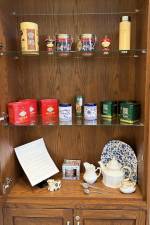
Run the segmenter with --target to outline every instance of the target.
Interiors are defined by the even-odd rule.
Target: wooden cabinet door
[[[4,217],[5,225],[73,225],[72,223],[73,213],[72,215],[72,210],[54,209],[5,209],[5,215]]]
[[[75,218],[74,225],[145,225],[145,213],[142,211],[138,211],[116,210],[80,210],[75,213]]]

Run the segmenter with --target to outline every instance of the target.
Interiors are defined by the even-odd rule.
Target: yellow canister
[[[31,54],[38,55],[39,53],[39,43],[38,28],[38,24],[31,22],[22,22],[21,24],[20,22],[21,36],[21,45],[22,53],[23,55],[27,54]]]

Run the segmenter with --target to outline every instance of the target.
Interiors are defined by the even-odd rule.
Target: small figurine
[[[106,55],[110,54],[110,52],[111,40],[106,34],[104,38],[100,40],[100,44],[102,48],[103,54]]]
[[[55,191],[59,190],[61,187],[61,182],[62,181],[58,180],[57,181],[53,179],[49,179],[47,180],[48,186],[48,190],[52,192]]]
[[[50,38],[50,36],[47,36],[49,37],[45,40],[47,48],[47,51],[49,55],[53,55],[54,54],[55,40]]]

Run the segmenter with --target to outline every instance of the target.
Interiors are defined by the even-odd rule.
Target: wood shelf
[[[25,178],[21,178],[14,186],[11,191],[8,195],[7,204],[13,204],[17,203],[26,204],[47,204],[53,207],[57,204],[57,209],[60,205],[67,208],[67,207],[81,205],[79,206],[86,204],[87,208],[94,204],[96,208],[97,207],[103,207],[103,204],[110,207],[110,203],[111,201],[111,206],[121,204],[125,206],[130,206],[139,208],[145,208],[145,203],[142,196],[141,192],[138,186],[136,192],[132,194],[122,194],[118,189],[106,188],[100,179],[95,185],[95,186],[99,187],[102,194],[91,193],[90,195],[84,193],[81,184],[82,180],[74,181],[66,180],[62,180],[62,185],[61,189],[55,192],[49,192],[46,187],[42,188],[36,187],[31,187],[28,182]]]
[[[55,51],[52,55],[50,53],[49,55],[47,51],[39,51],[39,54],[28,54],[22,55],[21,51],[8,51],[10,50],[5,51],[1,51],[0,54],[1,58],[3,56],[10,56],[16,58],[16,59],[22,57],[34,57],[47,56],[51,58],[68,59],[68,58],[81,59],[92,59],[90,60],[104,58],[121,57],[125,58],[128,57],[137,58],[141,55],[145,55],[147,53],[147,49],[142,48],[144,49],[142,49],[132,49],[127,52],[129,53],[122,53],[118,50],[112,50],[108,55],[104,55],[102,51],[98,50],[94,51],[92,56],[86,56],[83,55],[82,56],[83,52],[76,51],[64,52],[65,53],[69,53],[68,56],[62,56],[61,53]]]

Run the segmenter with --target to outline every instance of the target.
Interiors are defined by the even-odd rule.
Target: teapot
[[[109,161],[107,165],[105,165],[100,161],[98,162],[101,168],[103,176],[103,182],[105,186],[113,188],[118,188],[120,187],[122,183],[125,178],[125,170],[128,170],[129,172],[129,177],[128,175],[129,179],[131,175],[131,168],[127,166],[122,167],[122,166],[115,158],[114,156],[112,159],[112,160]]]
[[[88,184],[92,184],[96,182],[97,178],[100,176],[101,172],[101,168],[99,166],[96,170],[96,167],[94,165],[87,162],[84,162],[83,164],[85,168],[85,172],[83,176],[84,181],[88,183]],[[98,174],[96,173],[99,169],[99,173]]]

